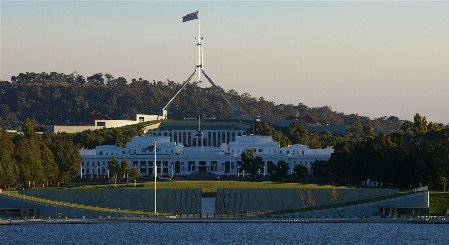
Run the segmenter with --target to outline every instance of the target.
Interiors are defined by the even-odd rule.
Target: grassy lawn
[[[444,193],[442,192],[430,192],[430,214],[433,215],[444,215],[447,211],[449,208],[449,192]]]
[[[216,192],[218,188],[333,188],[332,186],[326,185],[295,183],[273,182],[261,182],[239,181],[228,180],[222,181],[192,181],[185,180],[181,181],[176,181],[158,182],[157,184],[158,188],[201,188],[203,193],[209,193]],[[142,185],[146,188],[154,188],[154,182],[147,182]]]
[[[257,182],[247,181],[225,180],[175,180],[171,181],[157,181],[157,188],[201,188],[203,193],[212,193],[216,192],[220,188],[334,188],[334,186],[308,183],[297,183],[275,182]],[[138,182],[137,187],[134,187],[134,183],[122,184],[117,184],[117,188],[154,188],[154,182],[148,181],[149,182],[139,183]],[[105,188],[114,188],[114,184],[105,184],[103,185],[89,185],[73,187],[78,189]],[[336,187],[339,188],[345,188],[343,187]]]

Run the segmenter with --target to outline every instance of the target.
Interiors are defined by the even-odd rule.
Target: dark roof
[[[110,118],[105,114],[99,113],[96,113],[92,114],[83,121],[86,123],[94,123],[96,119],[97,120],[108,120],[112,119]]]
[[[252,126],[250,124],[238,121],[234,121],[230,120],[231,121],[221,120],[209,120],[203,121],[202,119],[201,124],[201,129],[206,130],[246,130]],[[198,129],[198,120],[181,120],[177,121],[167,120],[162,122],[158,129],[159,130],[194,130]]]
[[[303,117],[299,120],[302,120],[307,123],[312,124],[318,124],[318,123],[314,118],[309,115],[307,115]]]

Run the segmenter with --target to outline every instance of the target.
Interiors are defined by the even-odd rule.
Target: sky
[[[75,71],[85,76],[100,72],[130,78],[183,81],[193,72],[195,64],[195,36],[197,32],[197,21],[182,23],[182,16],[200,9],[201,31],[204,38],[204,69],[215,82],[226,90],[233,89],[240,93],[248,92],[256,98],[261,97],[279,104],[304,104],[312,107],[329,105],[332,109],[349,114],[354,113],[374,118],[393,115],[410,121],[417,112],[436,122],[449,123],[449,2],[342,2],[338,1],[326,2],[317,1],[297,2],[293,1],[243,2],[211,2],[94,1],[1,1],[0,6],[0,79],[9,81],[10,77],[21,72],[55,72],[71,73]]]

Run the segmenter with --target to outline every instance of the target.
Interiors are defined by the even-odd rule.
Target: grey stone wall
[[[301,217],[319,217],[326,216],[324,217],[335,216],[340,216],[344,217],[359,216],[365,214],[369,216],[376,212],[380,212],[379,211],[381,207],[414,208],[428,209],[430,204],[429,201],[429,192],[419,192],[408,195],[397,197],[385,200],[374,202],[343,207],[332,209],[327,209],[297,213],[295,214]],[[288,216],[295,215],[294,213],[286,214]]]
[[[254,211],[270,211],[279,210],[296,209],[314,206],[320,206],[329,205],[335,203],[342,203],[390,195],[397,193],[399,189],[388,189],[384,188],[374,189],[344,188],[335,190],[338,195],[336,202],[332,202],[331,198],[333,189],[286,189],[281,188],[277,189],[217,189],[216,210],[217,213],[228,213]]]
[[[154,190],[152,189],[100,189],[79,189],[65,188],[58,189],[29,189],[18,191],[22,194],[48,199],[94,206],[116,208],[131,210],[145,210],[150,211],[154,210]],[[161,212],[192,213],[201,213],[201,189],[157,189],[157,210]]]
[[[47,218],[49,217],[54,218],[58,218],[59,214],[63,217],[78,217],[78,218],[83,216],[88,217],[96,217],[100,216],[104,217],[109,216],[113,217],[118,215],[121,216],[124,214],[119,214],[99,211],[95,211],[76,208],[56,206],[28,201],[11,197],[0,195],[0,209],[35,209],[39,210],[39,214],[34,218]]]

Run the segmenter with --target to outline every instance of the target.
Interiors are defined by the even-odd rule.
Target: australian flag
[[[150,144],[145,150],[145,151],[150,150],[148,151],[154,150],[155,146],[154,148],[154,143]]]
[[[183,20],[182,22],[186,22],[191,20],[198,19],[198,11],[185,15],[183,18],[182,16]]]

